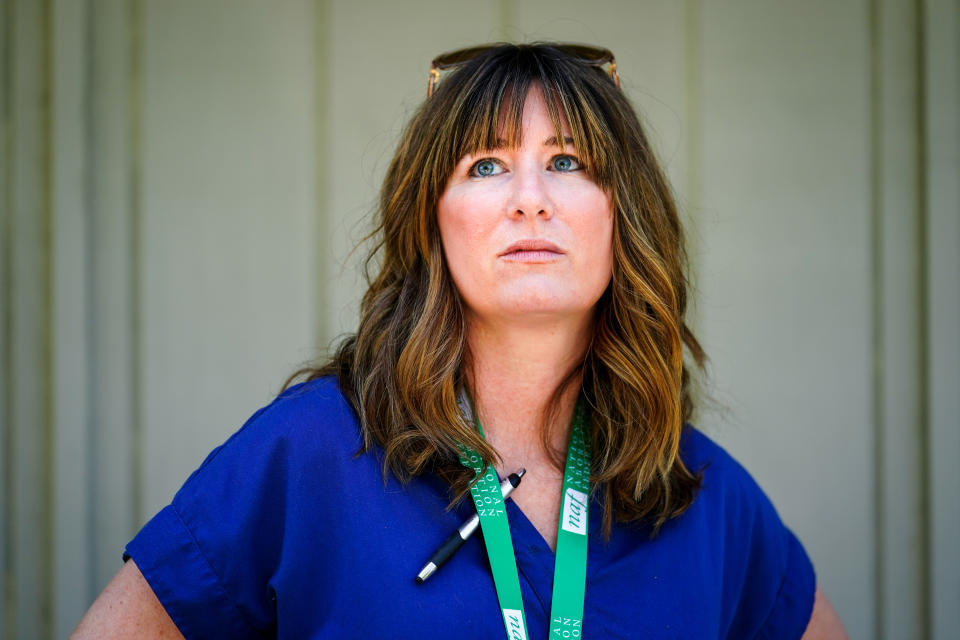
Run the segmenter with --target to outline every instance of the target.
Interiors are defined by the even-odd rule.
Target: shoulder
[[[680,446],[680,458],[691,472],[702,474],[701,498],[709,500],[723,500],[725,508],[732,506],[730,502],[745,502],[756,507],[773,509],[772,505],[767,497],[751,474],[729,453],[725,449],[704,433],[687,423],[683,429]]]
[[[725,449],[704,433],[690,424],[686,424],[683,428],[680,445],[680,455],[685,464],[693,470],[713,468],[716,474],[734,481],[747,479],[749,475],[746,471]]]
[[[356,453],[362,442],[355,413],[341,391],[335,378],[323,377],[294,385],[279,393],[270,403],[256,411],[245,423],[222,444],[211,452],[193,475],[202,474],[206,467],[223,464],[226,458],[239,462],[259,458],[275,458],[280,453],[287,462],[291,458],[314,454]]]
[[[268,404],[257,411],[222,444],[211,451],[196,470],[189,476],[173,499],[173,504],[183,514],[194,513],[201,514],[213,505],[231,504],[233,508],[255,508],[257,500],[269,501],[271,496],[294,496],[302,494],[302,479],[309,475],[323,482],[333,480],[362,449],[363,441],[356,416],[334,378],[320,378],[293,386],[283,391]]]
[[[287,437],[302,438],[306,436],[326,438],[343,434],[338,426],[354,431],[357,423],[354,411],[340,390],[337,380],[332,377],[322,377],[288,387],[277,395],[272,402],[257,411],[233,437],[241,437],[248,431],[253,431],[257,436],[271,434],[277,437]]]

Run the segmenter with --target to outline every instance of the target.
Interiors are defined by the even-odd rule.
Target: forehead
[[[521,134],[525,131],[550,130],[555,131],[558,127],[563,134],[561,138],[570,136],[570,128],[568,120],[562,110],[557,109],[555,114],[551,114],[541,89],[538,85],[533,85],[527,92],[522,113],[522,125]]]
[[[564,114],[559,113],[559,136],[557,130],[557,124],[551,116],[539,87],[531,87],[528,91],[523,105],[520,129],[512,133],[509,121],[504,117],[499,118],[497,125],[497,137],[492,148],[497,149],[511,148],[528,144],[550,146],[559,146],[572,145],[573,141],[568,121]]]
[[[539,83],[533,83],[526,90],[521,99],[514,93],[506,93],[497,108],[486,110],[485,122],[476,122],[471,135],[466,136],[463,153],[468,154],[478,150],[513,148],[528,144],[554,146],[572,145],[574,141],[569,122],[557,100],[553,104],[549,104]]]

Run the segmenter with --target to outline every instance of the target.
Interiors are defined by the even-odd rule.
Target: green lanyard
[[[562,505],[558,529],[549,639],[581,638],[586,569],[590,453],[584,425],[583,409],[578,402],[574,415],[564,472]],[[496,472],[490,466],[484,469],[480,456],[471,449],[461,447],[461,462],[481,476],[470,491],[478,513],[507,636],[511,640],[527,640],[527,630],[517,569],[504,500]],[[482,435],[482,427],[477,419],[477,426]]]

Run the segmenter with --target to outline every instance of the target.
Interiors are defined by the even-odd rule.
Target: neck
[[[469,361],[467,373],[486,439],[502,455],[507,451],[526,459],[539,458],[548,452],[543,451],[541,435],[551,400],[558,386],[583,359],[587,349],[593,323],[591,318],[531,326],[484,323],[475,318],[467,318]],[[557,452],[565,452],[579,384],[573,383],[565,389],[555,413],[549,414],[556,420],[550,427],[551,438],[548,445]]]

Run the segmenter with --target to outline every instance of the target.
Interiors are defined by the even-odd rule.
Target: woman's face
[[[473,153],[459,160],[437,204],[438,223],[447,264],[469,314],[486,321],[533,322],[563,316],[581,316],[590,312],[608,285],[612,272],[613,213],[609,195],[583,170],[572,145],[568,125],[564,121],[565,149],[561,150],[540,89],[533,86],[527,96],[523,112],[521,144],[516,149],[502,148]]]

